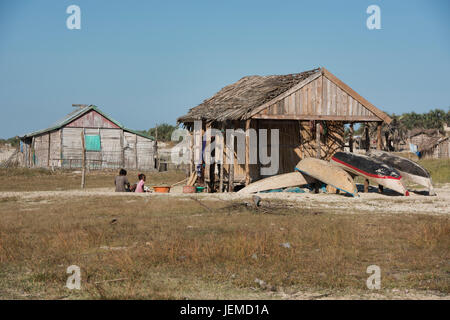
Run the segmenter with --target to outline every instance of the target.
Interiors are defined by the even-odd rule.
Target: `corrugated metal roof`
[[[20,138],[22,139],[32,137],[37,135],[56,130],[61,128],[80,117],[89,111],[94,110],[121,128],[125,131],[133,133],[143,137],[148,138],[154,140],[154,137],[146,135],[136,131],[126,128],[119,122],[113,119],[109,116],[103,113],[97,106],[93,105],[88,105],[90,106],[81,107],[73,111],[63,118],[59,120],[52,125],[48,128],[30,133],[25,135]]]

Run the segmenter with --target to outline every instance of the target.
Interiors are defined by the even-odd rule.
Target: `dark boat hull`
[[[373,150],[368,152],[368,156],[376,160],[383,162],[392,167],[398,170],[402,176],[405,179],[423,186],[427,187],[430,195],[434,195],[435,193],[433,189],[431,177],[428,171],[424,168],[415,162],[406,158],[391,154],[387,152],[377,150]]]
[[[337,152],[330,161],[335,165],[339,166],[351,173],[355,175],[361,176],[376,184],[378,184],[404,195],[409,195],[409,194],[403,183],[401,174],[395,169],[381,162],[367,156],[346,152]]]

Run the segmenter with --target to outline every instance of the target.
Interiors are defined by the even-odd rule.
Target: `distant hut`
[[[155,142],[153,138],[127,128],[104,113],[97,107],[93,105],[74,105],[78,108],[49,128],[28,134],[20,137],[22,157],[24,166],[28,167],[81,168],[83,152],[85,152],[87,168],[92,169],[118,168],[141,169],[155,169]]]
[[[425,143],[418,144],[418,149],[421,159],[428,159],[449,158],[450,156],[450,152],[449,154],[450,146],[450,141],[449,137],[433,137]]]
[[[265,76],[247,76],[232,84],[225,87],[217,93],[177,120],[193,133],[193,121],[202,120],[202,129],[215,128],[220,130],[231,129],[267,129],[269,138],[271,129],[279,129],[279,174],[293,171],[299,160],[306,157],[317,157],[328,160],[336,151],[344,148],[344,124],[350,124],[350,143],[352,147],[353,123],[362,123],[377,122],[378,148],[381,148],[381,124],[392,122],[389,117],[324,68],[320,68],[296,74]],[[245,164],[238,164],[235,157],[232,163],[217,167],[217,165],[206,166],[204,176],[205,181],[212,190],[217,182],[216,175],[218,175],[219,187],[228,182],[229,191],[237,184],[248,184],[263,177],[260,170],[263,166],[258,159],[258,164],[250,164],[250,153],[258,153],[259,143],[255,142],[256,150],[250,150],[250,139],[246,137]],[[203,146],[191,145],[191,153],[195,150]],[[369,141],[367,128],[364,133],[365,141]],[[212,138],[207,136],[205,144],[211,144]],[[366,148],[370,145],[366,142]]]
[[[430,129],[416,128],[408,131],[409,143],[413,144],[417,146],[425,146],[435,142],[440,138],[444,136],[440,133],[439,129]]]

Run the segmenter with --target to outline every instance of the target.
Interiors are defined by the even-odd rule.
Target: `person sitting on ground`
[[[119,175],[115,177],[115,191],[118,192],[129,192],[130,188],[130,184],[126,176],[127,175],[127,171],[124,169],[120,169],[119,174]]]
[[[138,175],[139,182],[137,184],[135,191],[136,193],[140,193],[147,192],[144,189],[145,186],[146,176],[142,173]]]

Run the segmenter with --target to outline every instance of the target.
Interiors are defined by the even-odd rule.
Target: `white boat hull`
[[[314,183],[316,180],[308,176],[304,175],[300,172],[296,171],[296,172],[282,174],[265,178],[252,183],[242,189],[238,191],[238,193],[245,194],[257,193],[257,192],[283,188],[293,187],[307,184]]]
[[[297,170],[339,190],[343,191],[353,196],[357,196],[358,194],[356,186],[353,179],[346,171],[339,168],[326,161],[314,158],[306,158],[297,163],[296,170]]]

